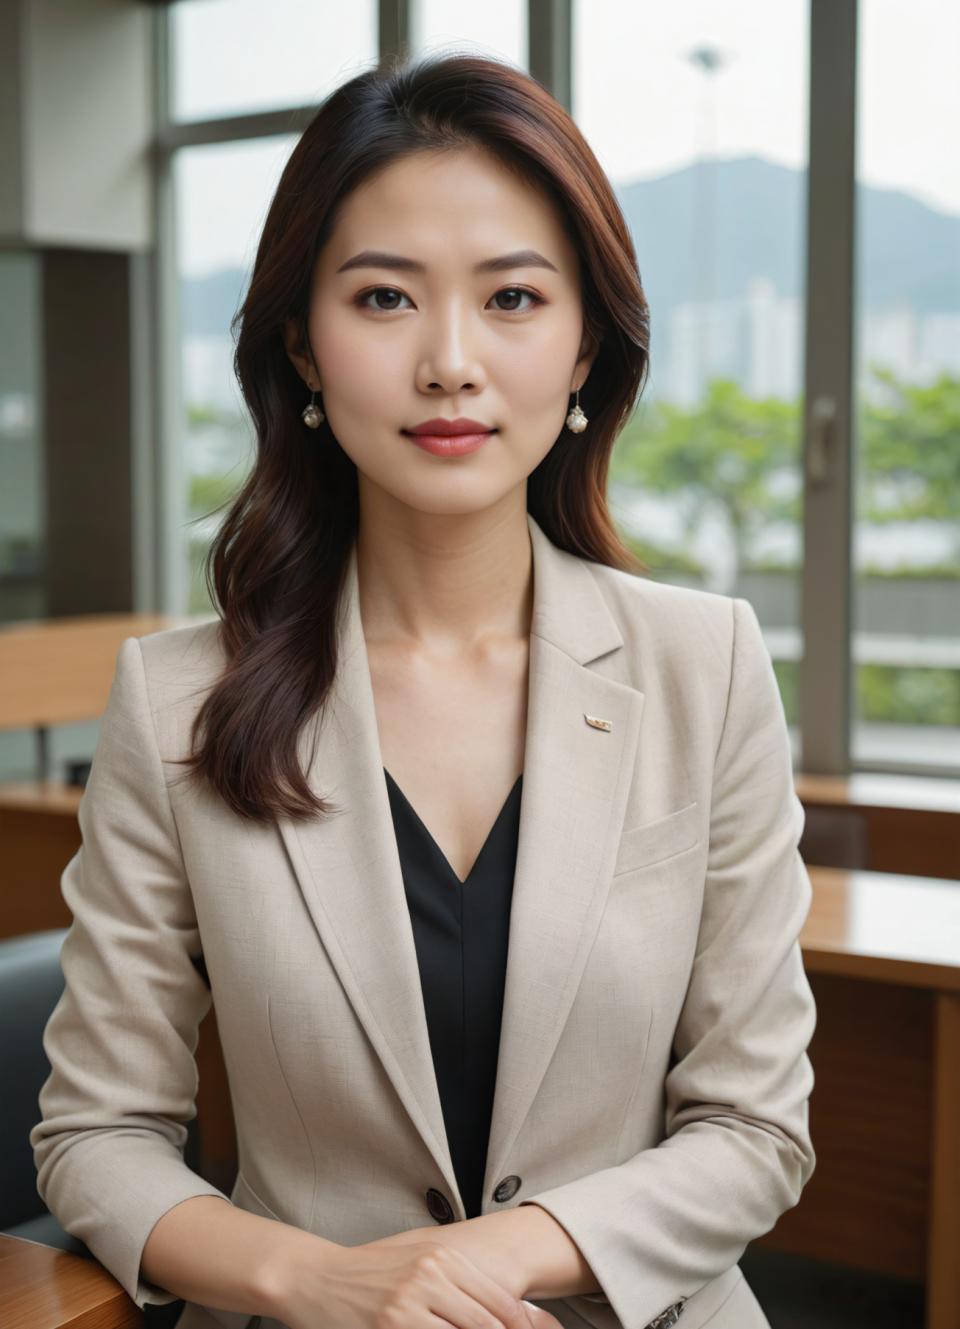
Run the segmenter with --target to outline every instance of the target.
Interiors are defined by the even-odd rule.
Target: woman
[[[736,1261],[798,1198],[815,1165],[807,1118],[815,1011],[797,940],[810,903],[784,713],[756,616],[747,601],[659,584],[638,573],[616,535],[604,500],[609,455],[648,372],[648,312],[627,227],[600,166],[568,115],[533,78],[494,60],[456,56],[368,70],[330,95],[296,146],[275,191],[241,316],[235,367],[258,434],[257,460],[212,549],[212,588],[222,619],[124,641],[80,815],[83,844],[62,877],[74,921],[61,955],[67,985],[44,1038],[52,1068],[32,1135],[41,1197],[142,1306],[185,1299],[179,1329],[256,1324],[299,1329],[507,1325],[742,1329],[769,1325]],[[213,1000],[238,1129],[239,1175],[229,1197],[189,1169],[181,1155],[195,1107],[197,1027]]]

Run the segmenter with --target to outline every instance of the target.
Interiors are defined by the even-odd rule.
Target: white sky
[[[751,154],[801,169],[807,158],[808,0],[673,0],[574,0],[574,115],[612,182],[619,185],[681,169],[701,154],[723,158]],[[376,59],[376,5],[370,0],[338,5],[312,0],[189,0],[174,8],[175,113],[186,119],[316,100]],[[960,216],[960,4],[955,0],[861,0],[858,112],[858,177],[862,183],[905,191],[938,210]],[[180,270],[192,276],[235,265],[250,266],[270,197],[294,142],[293,138],[188,150],[178,157]],[[525,67],[526,35],[525,0],[422,0],[414,41],[430,49],[451,46],[494,53]],[[708,45],[721,55],[721,67],[708,77],[689,58],[691,49]]]

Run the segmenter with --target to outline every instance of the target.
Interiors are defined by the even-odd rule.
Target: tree
[[[929,385],[907,384],[889,367],[873,365],[870,370],[885,390],[883,402],[874,402],[861,412],[860,444],[860,518],[877,523],[925,519],[940,520],[953,524],[957,555],[960,559],[960,379],[943,372]]]
[[[734,380],[712,379],[700,405],[691,411],[666,402],[654,402],[649,422],[632,421],[623,432],[614,452],[612,479],[654,493],[676,495],[685,534],[691,536],[709,509],[724,509],[739,565],[744,559],[756,534],[773,521],[799,522],[801,497],[798,472],[800,423],[797,403],[773,398],[753,399]]]

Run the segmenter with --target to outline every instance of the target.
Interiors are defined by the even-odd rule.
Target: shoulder
[[[190,723],[205,697],[221,676],[227,663],[220,636],[220,618],[186,621],[181,625],[146,634],[127,641],[135,643],[141,653],[147,698],[159,727],[171,722],[178,729]]]
[[[194,681],[202,675],[219,675],[226,662],[220,638],[221,621],[218,617],[186,621],[181,625],[146,634],[137,639],[143,656],[144,668],[149,680],[159,684],[189,677]]]
[[[739,602],[731,596],[702,589],[673,585],[598,563],[585,561],[629,648],[637,659],[669,664],[678,669],[703,670],[715,666],[723,678],[727,676],[733,649],[736,609]]]

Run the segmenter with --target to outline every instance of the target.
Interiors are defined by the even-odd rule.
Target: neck
[[[358,591],[364,634],[367,644],[401,646],[440,658],[473,655],[498,642],[529,636],[533,596],[533,560],[523,491],[522,502],[468,514],[437,515],[404,508],[390,513],[378,512],[372,520],[362,507],[357,540]]]

